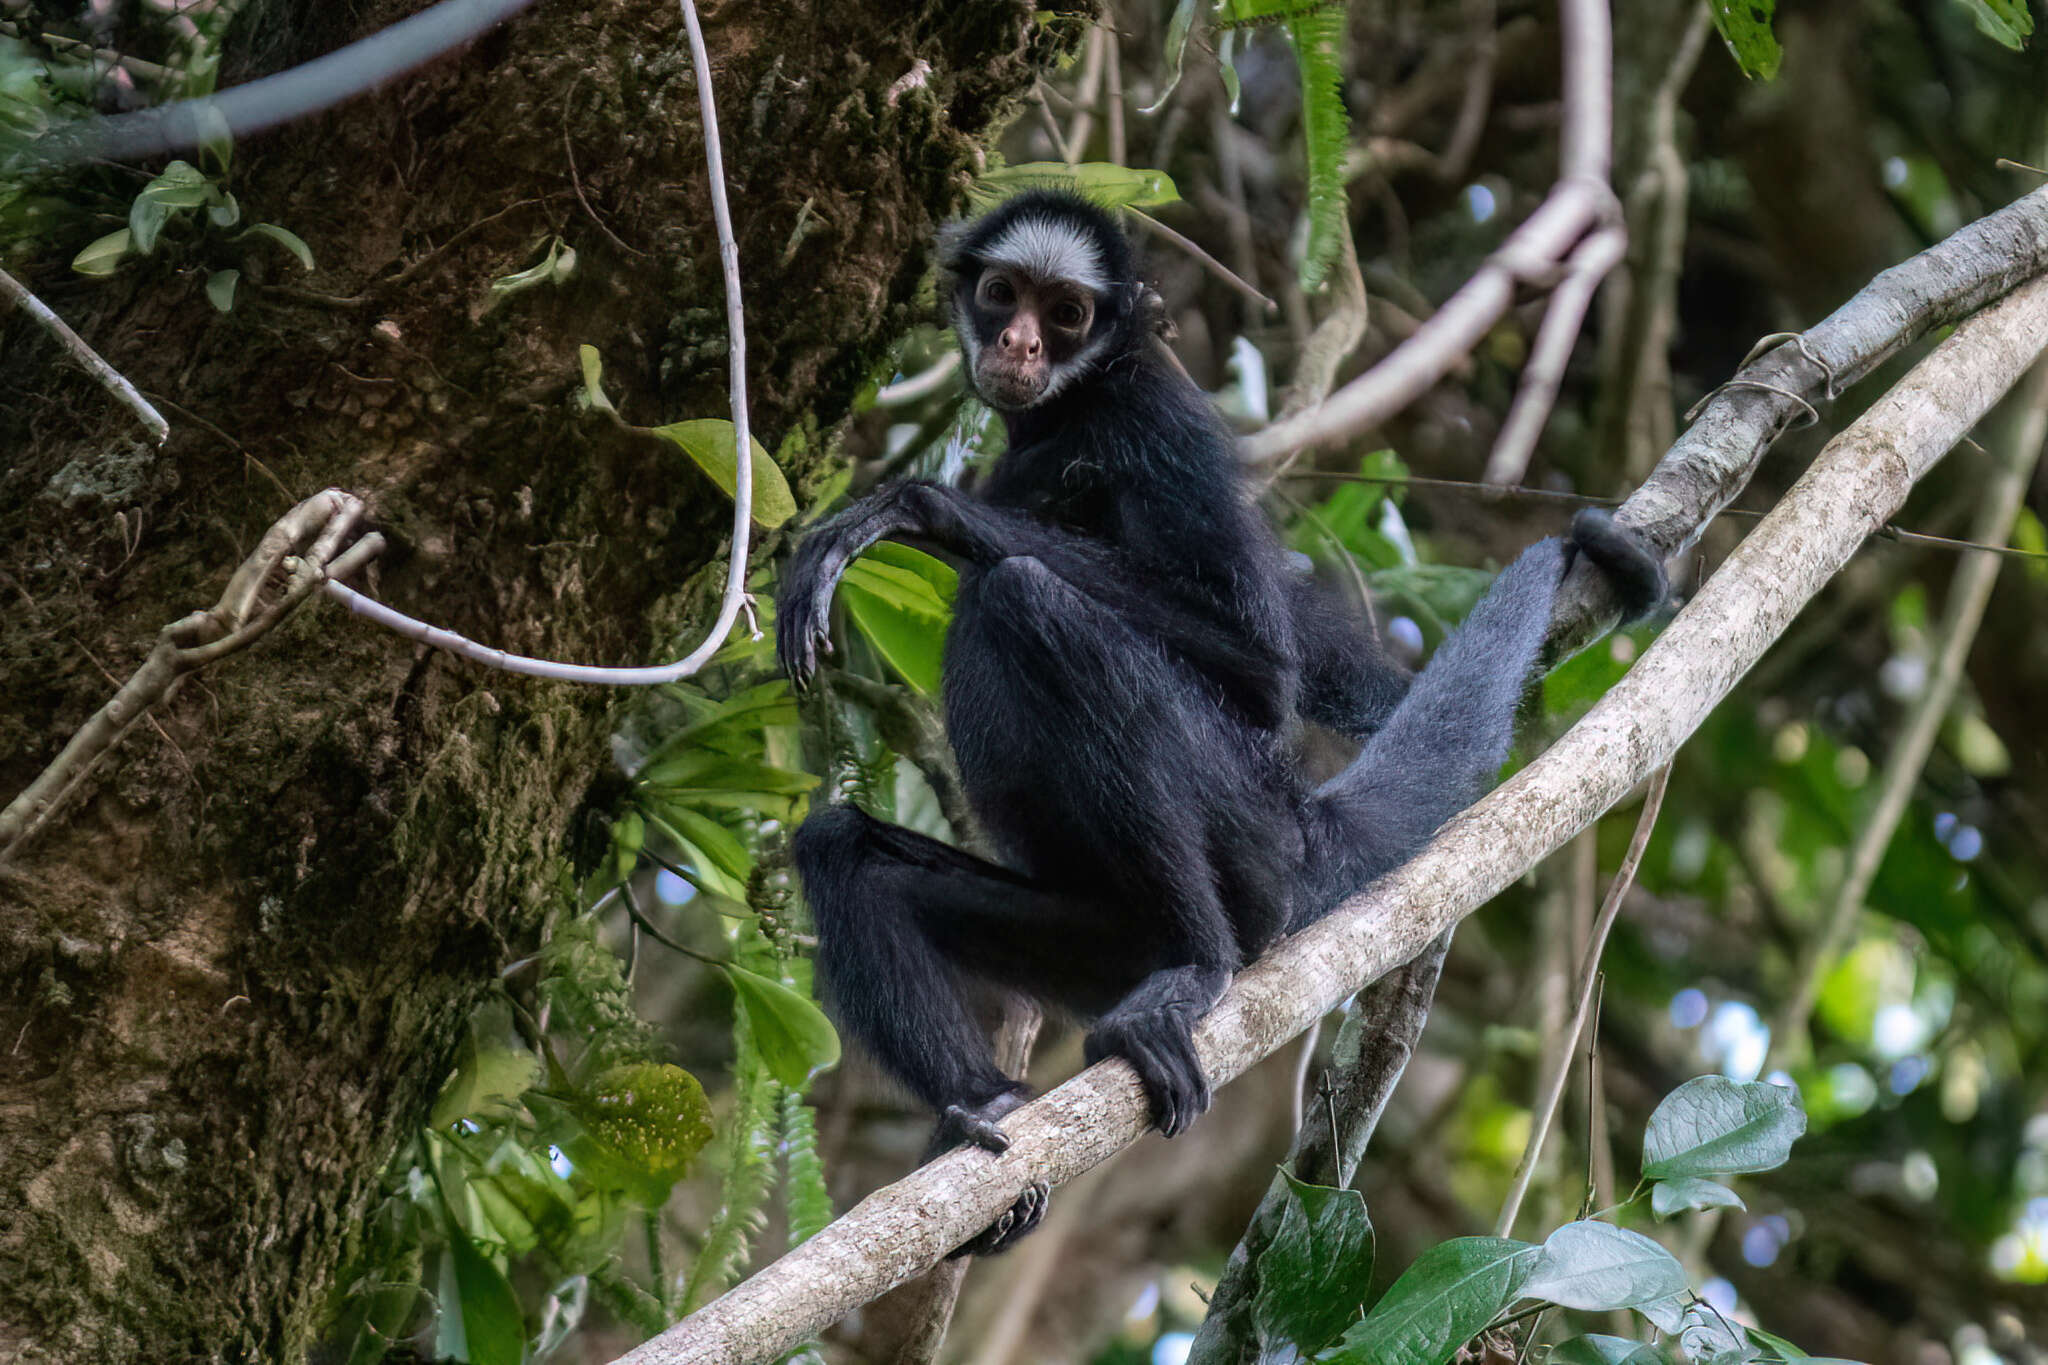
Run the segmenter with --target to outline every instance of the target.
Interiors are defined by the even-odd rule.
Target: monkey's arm
[[[1113,547],[1055,526],[1023,511],[982,502],[955,489],[917,481],[894,483],[819,524],[804,537],[785,575],[777,604],[778,655],[787,675],[801,686],[815,671],[820,648],[829,650],[829,607],[845,566],[879,539],[913,538],[985,569],[1006,558],[1037,558],[1053,575],[1084,596],[1102,603],[1138,632],[1161,641],[1171,653],[1224,688],[1231,701],[1256,722],[1276,726],[1285,721],[1275,702],[1285,692],[1273,682],[1289,661],[1258,638],[1221,619],[1198,597],[1160,586],[1158,571],[1141,566]]]

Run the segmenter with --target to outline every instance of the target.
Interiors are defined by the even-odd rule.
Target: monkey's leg
[[[1107,945],[1127,975],[1105,998],[1106,975],[1069,1004],[1101,1018],[1089,1036],[1089,1060],[1121,1055],[1138,1070],[1163,1133],[1176,1135],[1208,1107],[1211,1092],[1192,1047],[1191,1028],[1213,1004],[1244,955],[1243,906],[1226,906],[1219,895],[1219,831],[1253,824],[1242,805],[1272,795],[1259,781],[1259,746],[1221,713],[1213,690],[1115,609],[1035,558],[1015,556],[964,582],[948,656],[947,711],[963,774],[986,823],[1036,877],[1108,902]],[[1268,882],[1269,892],[1284,898],[1292,865]],[[1286,916],[1276,908],[1260,931],[1269,938]]]
[[[1023,1103],[1029,1091],[1000,1072],[961,990],[964,971],[1079,1009],[1125,987],[1130,946],[1117,940],[1113,911],[1047,891],[1017,875],[913,832],[885,824],[848,805],[815,810],[796,834],[794,854],[819,931],[819,966],[844,1027],[941,1116],[926,1159],[967,1142],[1000,1152],[1008,1146],[998,1121]],[[1046,1208],[1048,1190],[1034,1185],[990,1228],[957,1254],[987,1254],[1005,1248],[1034,1227]]]

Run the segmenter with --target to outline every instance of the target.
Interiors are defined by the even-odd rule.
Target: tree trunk
[[[687,461],[576,409],[579,342],[600,349],[608,392],[632,422],[725,416],[725,327],[693,78],[675,0],[550,2],[381,92],[236,148],[233,188],[248,219],[282,223],[313,247],[312,275],[269,247],[196,233],[93,283],[62,267],[82,243],[116,225],[139,181],[105,174],[107,221],[55,239],[25,281],[166,411],[174,434],[162,450],[22,316],[0,317],[0,794],[21,790],[179,615],[209,604],[262,529],[295,500],[329,484],[361,493],[390,542],[373,591],[403,610],[511,651],[631,664],[681,653],[715,602],[730,503]],[[0,1358],[70,1361],[299,1360],[310,1347],[386,1160],[425,1115],[468,1010],[499,970],[533,950],[577,863],[571,831],[608,815],[615,694],[488,673],[354,621],[316,598],[254,650],[198,677],[142,724],[0,877]],[[754,426],[798,487],[822,475],[822,440],[915,310],[936,221],[957,209],[984,144],[1059,40],[1023,3],[725,3],[705,5],[746,294]],[[244,51],[340,42],[398,19],[417,5],[373,0],[345,33],[325,6],[260,6]],[[534,265],[557,235],[578,254],[568,279],[493,300],[489,281]],[[216,314],[201,292],[208,267],[244,271],[233,313]]]

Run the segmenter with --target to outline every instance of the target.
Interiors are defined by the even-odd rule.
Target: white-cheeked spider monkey
[[[1632,615],[1649,611],[1665,594],[1660,562],[1603,512],[1581,512],[1567,538],[1535,543],[1501,573],[1465,623],[1412,679],[1345,607],[1292,565],[1257,507],[1227,427],[1153,334],[1157,308],[1113,219],[1076,196],[1026,193],[946,235],[941,280],[973,393],[1004,417],[1008,447],[975,495],[917,480],[892,483],[820,524],[798,546],[778,599],[779,658],[798,685],[813,676],[836,583],[850,561],[881,538],[909,539],[957,560],[962,575],[945,651],[944,712],[966,793],[1002,858],[990,863],[842,804],[818,805],[795,836],[795,863],[816,920],[819,965],[843,1026],[940,1117],[932,1148],[1008,1145],[998,1125],[1030,1092],[998,1069],[962,986],[976,977],[1092,1020],[1087,1058],[1124,1057],[1142,1078],[1158,1128],[1175,1136],[1211,1103],[1190,1033],[1240,967],[1413,854],[1440,824],[1489,788],[1510,748],[1515,710],[1537,662],[1561,575],[1581,551],[1611,575]],[[1364,747],[1337,777],[1316,786],[1301,771],[1295,731],[1303,720],[1346,734]],[[1046,1192],[1036,1188],[963,1251],[1001,1250],[1041,1217]]]

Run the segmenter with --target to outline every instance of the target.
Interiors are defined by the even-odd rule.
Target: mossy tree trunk
[[[0,792],[17,792],[139,661],[163,624],[215,600],[228,572],[291,502],[330,484],[363,494],[392,546],[376,569],[375,592],[403,609],[510,650],[621,664],[665,656],[710,618],[729,502],[679,457],[576,410],[578,343],[600,348],[612,397],[638,423],[726,414],[724,318],[693,81],[675,0],[546,1],[463,52],[337,111],[238,146],[232,186],[249,218],[281,222],[312,244],[318,269],[210,237],[172,244],[101,283],[70,276],[62,262],[116,219],[56,242],[25,280],[166,410],[175,434],[161,450],[22,317],[0,318]],[[296,1360],[305,1356],[385,1161],[424,1116],[468,1009],[502,968],[532,950],[571,870],[570,830],[606,814],[613,694],[490,674],[368,627],[315,599],[259,647],[190,682],[127,741],[0,878],[0,1357],[68,1361]],[[746,285],[754,425],[799,486],[823,473],[820,443],[890,339],[914,319],[934,224],[956,210],[983,145],[1033,78],[1055,35],[1024,3],[724,3],[704,6]],[[374,0],[352,8],[275,4],[253,12],[253,45],[317,50],[400,18],[416,4]],[[491,302],[489,281],[532,265],[558,235],[580,258],[569,279]],[[233,313],[215,314],[201,293],[207,267],[244,270]]]

